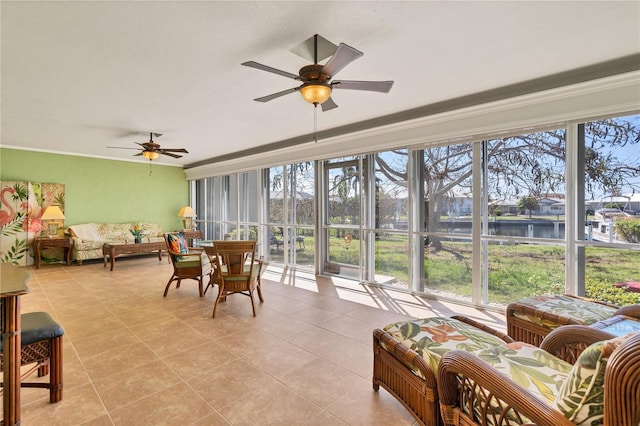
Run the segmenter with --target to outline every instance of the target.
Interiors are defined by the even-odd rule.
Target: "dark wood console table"
[[[159,260],[162,260],[162,251],[167,249],[165,241],[155,242],[132,244],[104,244],[103,251],[104,267],[107,267],[107,258],[110,257],[110,270],[113,271],[116,257],[125,255],[148,254],[157,251]]]
[[[27,269],[21,268],[8,264],[0,264],[0,296],[1,300],[0,305],[2,316],[1,330],[3,338],[3,425],[20,425],[20,392],[21,342],[21,329],[20,296],[29,292],[27,284],[31,274]]]

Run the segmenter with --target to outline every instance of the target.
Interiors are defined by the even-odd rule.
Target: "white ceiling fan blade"
[[[293,79],[298,80],[299,76],[295,74],[284,71],[271,67],[258,63],[254,61],[249,61],[241,64],[241,65],[261,70],[269,72],[276,74]]]
[[[372,91],[386,93],[390,91],[395,81],[352,81],[344,80],[342,81],[333,81],[331,84],[332,88],[353,90]]]
[[[267,102],[282,96],[295,92],[299,89],[296,87],[272,94],[262,97],[254,99],[255,101],[262,102]]]
[[[338,108],[338,106],[333,100],[330,96],[325,102],[321,104],[322,110],[324,112],[337,108]]]
[[[334,55],[329,60],[322,69],[323,73],[333,77],[342,69],[347,65],[359,57],[363,56],[363,53],[343,43],[340,43]]]

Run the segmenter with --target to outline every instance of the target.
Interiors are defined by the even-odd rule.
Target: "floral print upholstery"
[[[515,342],[492,347],[474,352],[477,356],[507,377],[526,389],[542,403],[551,406],[555,400],[570,373],[572,366],[566,362],[537,347],[521,342]],[[516,414],[512,409],[506,410],[504,405],[495,399],[492,393],[479,387],[468,385],[472,390],[474,417],[477,419],[481,418],[489,425],[519,425],[530,421],[520,414]],[[468,404],[461,404],[468,416]],[[465,398],[469,398],[469,395],[465,394]]]
[[[469,351],[475,351],[499,345],[506,344],[502,339],[456,319],[444,317],[431,317],[433,318],[420,319],[390,324],[383,329],[405,346],[413,350],[423,357],[431,368],[435,372],[443,354],[451,350],[458,349]],[[420,371],[412,370],[418,375],[422,377]]]
[[[578,324],[589,325],[602,320],[609,318],[614,315],[616,308],[571,297],[559,295],[543,295],[524,299],[518,301],[517,304],[534,308],[539,311],[541,311],[571,319]],[[547,328],[554,329],[560,325],[552,321],[545,320],[534,315],[515,311],[514,316],[541,326]]]
[[[92,223],[70,226],[67,231],[74,241],[74,245],[71,252],[72,259],[80,263],[84,260],[91,259],[102,259],[103,255],[102,248],[105,243],[114,244],[120,244],[133,243],[133,237],[129,231],[137,224],[144,231],[143,242],[157,242],[164,241],[163,232],[160,226],[156,223],[140,222],[128,222],[130,223],[112,224]]]
[[[571,371],[572,365],[535,346],[520,342],[515,342],[477,351],[478,356],[493,367],[500,371],[543,401],[548,404],[552,404]]]

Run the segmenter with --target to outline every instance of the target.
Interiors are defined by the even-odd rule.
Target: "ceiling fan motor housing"
[[[328,81],[331,77],[331,76],[322,72],[324,65],[314,64],[302,67],[299,72],[300,77],[303,82],[313,82],[324,83]]]

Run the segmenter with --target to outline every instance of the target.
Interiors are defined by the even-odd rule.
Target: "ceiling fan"
[[[189,153],[186,149],[182,148],[174,149],[167,149],[161,148],[161,146],[153,141],[154,136],[157,138],[163,135],[162,134],[150,132],[150,141],[142,143],[135,142],[143,148],[117,147],[108,147],[106,148],[123,149],[131,149],[140,150],[141,152],[133,156],[142,156],[150,160],[150,161],[155,160],[162,154],[170,157],[177,158],[183,157],[174,153]]]
[[[332,80],[338,72],[351,62],[361,57],[363,53],[341,42],[337,47],[332,43],[317,34],[295,47],[292,51],[297,54],[308,52],[312,53],[313,64],[302,67],[297,75],[252,61],[245,62],[241,65],[273,73],[303,82],[301,86],[289,89],[259,98],[253,100],[260,102],[267,102],[282,96],[298,91],[306,101],[315,105],[321,104],[323,112],[339,107],[331,98],[332,89],[342,89],[372,91],[386,93],[392,88],[394,81],[372,81]],[[330,56],[330,58],[324,65],[318,64],[318,62]]]

